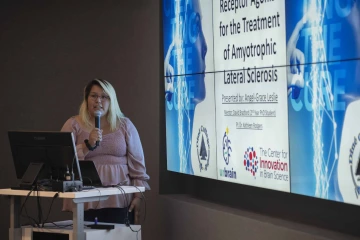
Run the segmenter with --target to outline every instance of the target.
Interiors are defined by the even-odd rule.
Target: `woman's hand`
[[[130,212],[135,211],[134,214],[134,224],[138,225],[139,224],[140,224],[141,209],[141,205],[142,197],[135,194],[130,206],[129,211]]]
[[[96,141],[102,141],[102,134],[103,130],[96,128],[95,128],[90,132],[89,139],[89,143],[91,146],[95,146],[96,145]]]

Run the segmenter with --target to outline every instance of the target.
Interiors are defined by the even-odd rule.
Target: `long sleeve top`
[[[89,133],[78,122],[75,117],[70,117],[65,123],[60,131],[73,132],[75,140],[76,148],[79,161],[84,160],[93,160],[102,182],[104,186],[108,185],[143,186],[146,190],[150,190],[148,183],[149,177],[146,172],[144,156],[142,146],[139,135],[134,125],[128,118],[124,118],[122,126],[116,131],[103,135],[99,146],[93,151],[89,151],[85,156],[83,152],[83,146],[84,140],[89,138]],[[120,208],[127,207],[131,202],[132,198],[132,194],[110,196],[108,200],[87,203],[83,206],[85,210],[91,209],[108,208]],[[64,201],[63,208],[64,211],[71,211],[72,206],[70,201]]]

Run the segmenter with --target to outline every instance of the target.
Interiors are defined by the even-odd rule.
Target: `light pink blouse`
[[[139,135],[133,123],[127,118],[123,118],[124,127],[120,127],[117,131],[103,135],[100,145],[94,151],[90,151],[84,156],[82,147],[84,140],[89,138],[89,132],[85,131],[77,121],[74,116],[66,121],[61,131],[73,132],[75,139],[76,148],[79,160],[90,160],[94,161],[96,167],[103,185],[126,185],[143,186],[146,190],[150,190],[149,184],[145,181],[149,180],[149,176],[146,174],[146,170],[143,151]],[[118,195],[114,196],[110,196],[108,200],[102,201],[92,202],[84,204],[84,209],[117,208],[121,208],[126,207],[125,202],[124,195]],[[63,211],[71,211],[71,201],[64,201]],[[132,199],[132,194],[127,194],[127,204],[130,204]]]

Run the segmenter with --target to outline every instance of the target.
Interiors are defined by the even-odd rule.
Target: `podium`
[[[53,198],[58,193],[58,198],[67,199],[72,199],[73,203],[72,211],[73,213],[73,217],[72,222],[73,226],[68,234],[70,235],[69,240],[89,240],[85,237],[90,236],[87,232],[85,235],[84,220],[84,203],[88,202],[105,200],[109,198],[109,196],[127,193],[145,192],[145,187],[121,186],[123,191],[115,187],[113,188],[99,188],[77,192],[65,192],[39,191],[33,191],[28,197],[36,197]],[[21,197],[25,197],[29,194],[29,190],[0,189],[0,195],[5,195],[10,197],[10,219],[9,240],[32,240],[26,234],[31,227],[26,227],[22,229],[20,225],[20,219]],[[92,231],[85,230],[88,232],[92,232],[97,231],[96,236],[101,236],[108,231],[91,229]],[[121,231],[116,228],[122,229],[120,225],[116,224],[114,230]],[[39,231],[44,228],[32,228],[32,231]],[[134,230],[139,229],[139,226],[135,225]],[[111,237],[102,239],[111,239]]]

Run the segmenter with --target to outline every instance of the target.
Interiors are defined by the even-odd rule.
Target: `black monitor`
[[[72,132],[57,132],[23,131],[9,131],[8,133],[11,150],[17,178],[22,180],[23,185],[32,184],[31,181],[40,179],[33,179],[36,178],[49,179],[57,181],[65,181],[64,176],[68,168],[70,174],[73,170],[77,175],[82,183],[82,178],[79,166],[73,134]]]

